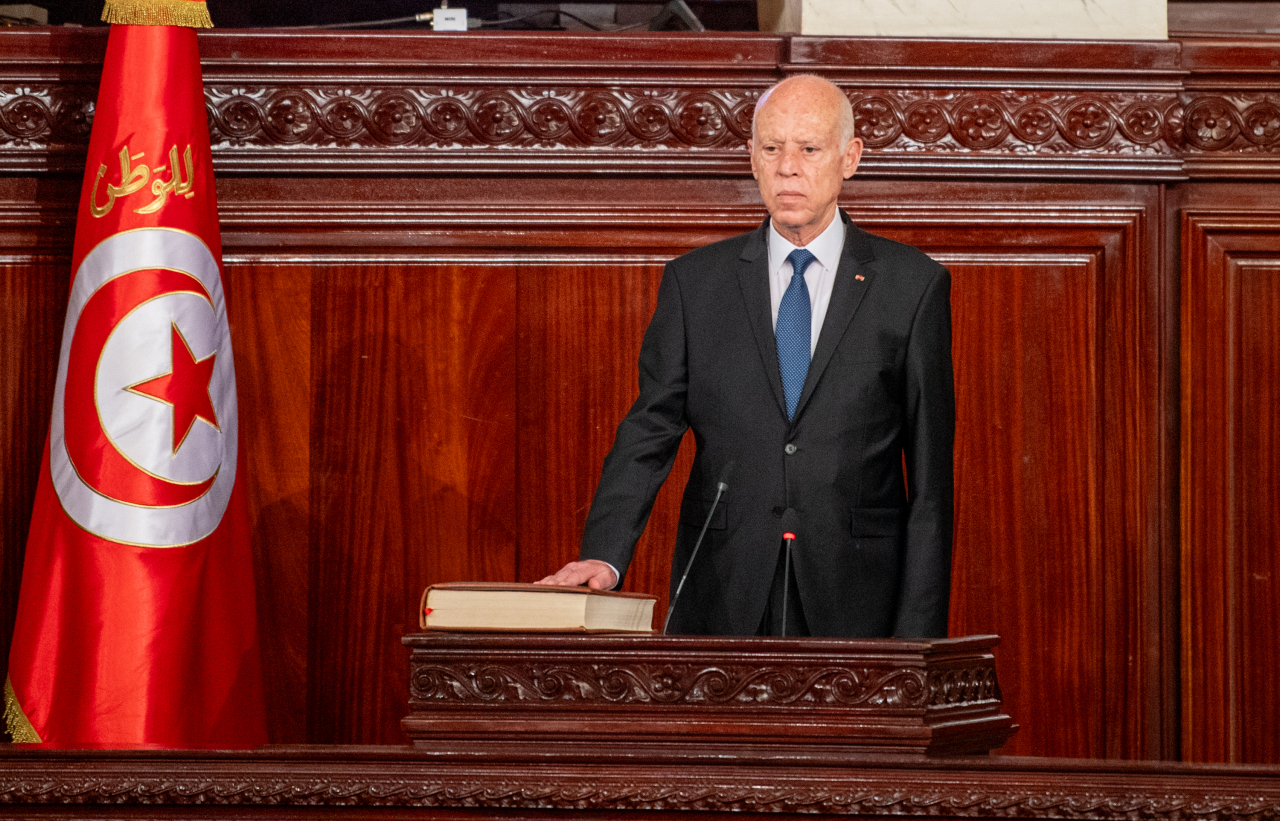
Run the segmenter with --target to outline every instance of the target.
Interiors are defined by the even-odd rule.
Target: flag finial
[[[105,22],[113,24],[167,26],[183,26],[193,28],[212,28],[213,24],[204,0],[106,0],[101,19]]]

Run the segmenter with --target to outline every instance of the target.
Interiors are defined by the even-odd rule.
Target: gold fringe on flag
[[[10,680],[6,677],[4,689],[4,718],[10,735],[13,741],[19,743],[40,743],[41,739],[32,726],[18,702]]]
[[[213,25],[204,0],[106,0],[101,19],[105,22],[113,24],[163,26],[182,26],[194,28],[212,28]]]

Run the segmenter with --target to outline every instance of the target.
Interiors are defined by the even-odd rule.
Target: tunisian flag
[[[251,746],[266,741],[249,530],[239,459],[235,375],[221,279],[221,251],[207,120],[195,31],[172,23],[208,22],[203,2],[188,0],[128,0],[117,5],[127,20],[163,24],[113,25],[109,39],[77,219],[70,293],[49,430],[29,535],[6,689],[5,719],[15,740],[63,745]]]

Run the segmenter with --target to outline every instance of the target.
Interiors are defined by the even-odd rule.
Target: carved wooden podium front
[[[433,632],[407,635],[402,641],[411,648],[410,713],[401,724],[418,751],[448,760],[637,762],[720,761],[831,765],[879,754],[918,756],[986,753],[1002,745],[1018,728],[1003,710],[991,649],[1000,641],[994,636],[915,641],[883,640],[724,638],[582,634],[502,635]]]

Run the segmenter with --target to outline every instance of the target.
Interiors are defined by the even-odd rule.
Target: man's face
[[[776,88],[756,115],[754,139],[749,142],[753,174],[758,182],[760,192],[777,231],[794,244],[805,245],[817,236],[834,218],[842,182],[855,172],[862,150],[862,141],[856,138],[845,144],[840,137],[838,89],[803,78],[797,78]]]

